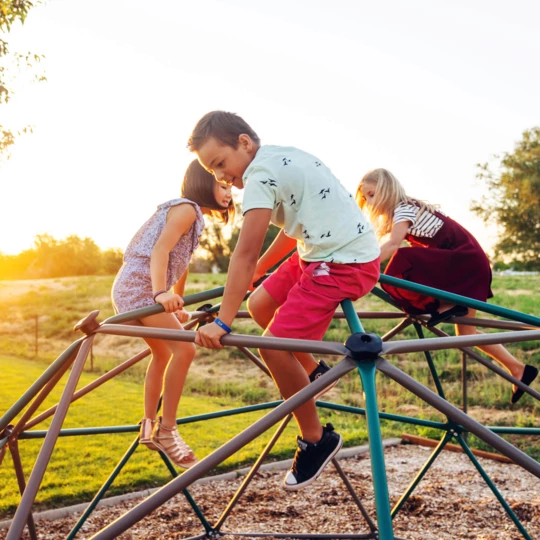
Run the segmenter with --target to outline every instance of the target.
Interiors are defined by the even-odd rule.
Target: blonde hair
[[[366,173],[360,182],[356,193],[355,200],[363,211],[365,211],[373,225],[379,238],[391,232],[393,225],[393,221],[394,211],[400,203],[418,205],[420,209],[418,217],[425,211],[434,212],[437,207],[425,202],[411,197],[407,195],[404,188],[394,175],[388,170],[381,168],[377,168]],[[362,192],[362,188],[367,184],[373,184],[375,188],[373,200],[369,205]]]

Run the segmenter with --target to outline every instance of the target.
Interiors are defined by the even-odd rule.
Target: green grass
[[[72,331],[73,324],[93,310],[100,309],[100,322],[113,314],[109,297],[113,277],[85,277],[42,280],[34,282],[0,282],[0,369],[4,377],[0,393],[0,415],[12,405],[60,353],[80,335]],[[179,415],[186,416],[279,399],[272,382],[237,350],[210,351],[199,349],[188,377]],[[107,435],[60,438],[37,499],[38,507],[58,506],[89,500],[108,476],[136,434]],[[147,359],[71,406],[64,427],[79,427],[135,424],[140,420],[142,408],[142,386]],[[517,408],[509,404],[510,385],[473,360],[468,360],[469,406],[471,415],[488,425],[538,426],[540,404],[526,395]],[[200,458],[204,457],[263,415],[263,411],[183,426],[180,430]],[[169,474],[158,456],[145,448],[139,448],[108,493],[114,494],[162,484],[169,479]],[[141,339],[99,335],[95,341],[92,363],[86,366],[79,387],[141,350],[144,346]],[[495,304],[538,315],[540,276],[505,276],[494,279]],[[444,422],[442,416],[383,375],[377,375],[378,403],[382,411]],[[457,351],[440,351],[432,355],[449,401],[461,406],[461,379],[460,356]],[[346,446],[366,441],[365,418],[347,413],[322,410],[322,422],[331,421],[344,436]],[[19,500],[9,451],[0,468],[0,516],[11,515]],[[357,373],[351,373],[329,394],[328,401],[363,407],[361,384]],[[418,380],[434,389],[423,354],[393,355],[387,359]],[[219,470],[230,469],[253,461],[270,436],[265,434],[221,465]],[[225,284],[225,275],[191,275],[186,295]],[[386,421],[382,423],[383,437],[400,435],[403,431],[433,437],[441,436],[437,431]],[[537,341],[507,346],[523,362],[540,365],[540,352]],[[43,440],[20,440],[20,447],[25,474],[29,474]],[[290,457],[294,447],[295,427],[292,422],[272,452],[272,459]],[[505,437],[535,458],[540,458],[539,437]],[[346,321],[333,321],[325,339],[343,342],[348,335]],[[369,296],[356,303],[361,311],[392,310],[380,300]],[[393,321],[364,319],[366,331],[383,334],[393,326]],[[261,331],[250,320],[236,320],[235,332],[258,335]],[[39,410],[56,403],[61,393],[62,384]],[[397,339],[416,338],[414,328],[408,327]],[[35,358],[35,324],[38,319],[38,354]],[[453,326],[446,325],[442,328],[452,334]],[[481,441],[475,441],[476,447],[485,448]],[[336,359],[328,356],[327,361],[332,364]]]
[[[36,500],[37,506],[44,508],[89,500],[100,487],[137,434],[90,435],[59,438]],[[63,428],[128,425],[138,424],[142,407],[142,390],[140,384],[117,377],[71,405]],[[201,459],[268,412],[259,411],[180,426],[181,433]],[[162,485],[170,476],[159,456],[143,447],[139,447],[107,494],[111,495],[146,487]],[[6,381],[0,399],[0,410],[5,411],[47,367],[44,363],[1,356],[0,369]],[[245,402],[204,395],[183,395],[179,416],[190,416],[244,406]],[[0,469],[0,516],[11,515],[19,501],[11,457],[8,451]],[[331,421],[345,433],[346,443],[350,445],[365,440],[365,429],[353,429],[358,420],[340,413],[322,412],[322,421]],[[269,436],[265,434],[242,449],[218,467],[215,471],[224,471],[252,462],[262,450]],[[27,479],[44,439],[18,441],[25,474]],[[296,433],[295,427],[291,423],[272,451],[271,459],[290,457]],[[60,384],[41,407],[41,411],[56,403],[61,395],[64,384]],[[84,372],[78,387],[84,386],[96,377]],[[50,419],[32,429],[41,430],[49,426]]]

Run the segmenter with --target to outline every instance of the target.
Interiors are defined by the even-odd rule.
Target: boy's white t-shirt
[[[307,262],[362,263],[371,262],[380,255],[379,246],[372,227],[356,203],[353,197],[325,165],[315,157],[294,147],[262,146],[243,175],[245,191],[243,202],[243,214],[253,209],[272,209],[271,222],[283,229],[286,235],[297,240],[297,248],[301,259]]]

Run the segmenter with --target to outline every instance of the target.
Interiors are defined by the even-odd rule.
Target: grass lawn
[[[4,377],[0,393],[0,416],[12,405],[62,351],[79,336],[72,331],[73,324],[93,310],[100,309],[100,321],[113,314],[109,297],[113,276],[8,282],[0,282],[0,369]],[[181,417],[276,400],[278,395],[272,382],[237,350],[216,351],[199,350],[189,374],[179,413]],[[108,476],[136,436],[131,434],[64,437],[59,440],[36,501],[40,507],[60,506],[90,499]],[[81,427],[136,424],[140,420],[142,408],[142,385],[147,359],[85,397],[70,408],[64,427]],[[539,426],[540,404],[526,395],[515,408],[509,404],[510,385],[471,359],[468,368],[469,413],[487,425]],[[181,426],[181,432],[199,457],[204,457],[263,415],[263,411]],[[109,492],[113,494],[162,484],[169,479],[169,474],[158,455],[142,447],[137,450]],[[494,278],[494,304],[537,315],[540,311],[540,276],[506,276]],[[86,366],[79,387],[145,348],[141,339],[99,335],[95,342],[92,362]],[[443,421],[443,417],[392,381],[380,374],[377,379],[379,406],[385,412]],[[461,402],[461,379],[460,356],[457,351],[438,351],[433,356],[448,400],[459,406]],[[322,422],[331,421],[344,436],[346,446],[366,441],[365,419],[361,416],[322,410]],[[11,515],[19,500],[9,451],[0,467],[0,516]],[[361,383],[357,374],[352,372],[327,395],[328,401],[363,407]],[[391,355],[388,360],[433,389],[423,354]],[[253,461],[270,436],[268,432],[221,465],[220,471]],[[508,345],[510,351],[523,362],[540,366],[540,349],[537,341]],[[186,295],[223,285],[224,275],[192,275],[189,280]],[[407,425],[382,422],[383,437],[399,435],[403,431],[437,438],[440,432]],[[274,449],[272,458],[290,457],[294,450],[296,427],[291,424]],[[28,475],[42,443],[41,439],[19,441],[24,469]],[[538,437],[506,438],[536,458],[540,459],[540,441]],[[333,321],[325,339],[343,342],[348,335],[345,321]],[[383,335],[396,321],[364,319],[365,330]],[[377,298],[369,296],[356,303],[361,311],[392,310]],[[259,330],[251,320],[236,320],[235,333],[260,334]],[[58,401],[64,382],[40,408],[44,409]],[[415,338],[414,329],[408,328],[395,339]],[[445,325],[443,329],[452,335],[454,327]],[[324,357],[331,364],[336,357]],[[44,429],[46,422],[33,429]]]

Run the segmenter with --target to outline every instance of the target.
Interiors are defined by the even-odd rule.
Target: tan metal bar
[[[82,343],[55,414],[36,461],[20,503],[18,507],[7,535],[7,540],[18,540],[21,535],[43,477],[51,456],[61,428],[68,410],[72,397],[81,374],[95,336],[89,336]]]
[[[122,363],[79,390],[72,396],[71,404],[93,390],[140,361],[150,355],[151,352],[149,348]],[[20,431],[25,431],[30,429],[55,413],[58,404],[45,411],[28,422]]]
[[[18,446],[18,442],[17,438],[12,438],[9,443],[10,451],[12,456],[13,464],[15,471],[19,489],[21,496],[23,495],[26,487],[26,483]],[[37,535],[33,516],[30,512],[27,523],[29,534],[32,540],[37,540]]]

